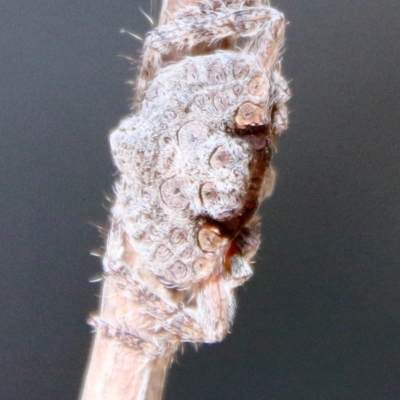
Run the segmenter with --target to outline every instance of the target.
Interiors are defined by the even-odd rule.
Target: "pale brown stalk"
[[[95,336],[81,397],[82,400],[158,400],[162,398],[162,392],[166,376],[171,360],[171,354],[164,354],[155,359],[145,355],[136,348],[126,346],[123,342],[106,336],[103,332],[98,331]],[[106,277],[103,284],[99,316],[102,320],[131,322],[142,325],[144,317],[140,312],[138,305],[127,298],[117,281],[111,277]],[[131,248],[128,255],[131,265],[140,270],[144,264]]]
[[[134,348],[130,348],[120,341],[113,338],[106,337],[103,332],[97,331],[95,335],[80,398],[82,400],[161,400],[167,374],[171,364],[173,355],[169,353],[160,355],[157,359],[153,359]],[[139,310],[135,310],[135,304],[124,296],[115,281],[106,277],[102,287],[100,312],[99,317],[104,320],[114,321],[125,315],[130,314],[130,319],[138,323],[143,318]],[[169,16],[182,7],[195,4],[198,0],[163,0],[160,16],[160,24],[164,24],[169,21]],[[133,268],[141,269],[143,263],[135,253],[131,264]],[[174,51],[167,56],[169,61],[182,58],[185,53]],[[198,51],[193,48],[192,53]]]
[[[97,332],[95,337],[82,393],[81,400],[158,400],[162,398],[163,387],[168,369],[171,362],[171,355],[162,355],[154,360],[136,349],[127,346],[114,338],[108,338],[101,332]],[[140,321],[140,317],[134,309],[135,305],[122,295],[116,283],[106,279],[103,285],[101,304],[100,317],[106,320],[116,320],[128,312],[134,320]]]
[[[103,264],[105,273],[99,315],[90,319],[96,333],[80,400],[161,400],[167,374],[175,354],[181,343],[214,343],[222,340],[230,330],[235,311],[235,290],[252,276],[251,260],[260,242],[256,212],[260,202],[272,193],[275,173],[270,165],[273,147],[277,136],[287,127],[287,101],[291,94],[280,70],[280,53],[284,37],[285,20],[281,13],[257,0],[216,0],[164,0],[159,27],[148,34],[144,43],[142,64],[138,74],[134,107],[135,113],[126,117],[110,135],[111,152],[120,174],[115,185],[116,199],[111,211],[112,217]],[[241,51],[215,51],[220,50],[235,50],[235,38],[248,38]]]

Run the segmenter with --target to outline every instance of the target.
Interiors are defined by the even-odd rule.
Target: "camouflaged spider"
[[[273,191],[274,175],[270,162],[276,137],[287,127],[286,102],[290,96],[288,86],[280,71],[281,50],[284,39],[285,20],[280,12],[255,0],[229,1],[202,1],[196,6],[187,7],[173,15],[170,22],[157,28],[148,34],[144,46],[143,61],[137,84],[135,114],[126,117],[112,133],[110,139],[113,156],[120,173],[116,186],[116,197],[104,261],[104,267],[107,278],[117,284],[122,294],[132,302],[132,308],[110,321],[94,317],[92,324],[102,332],[154,357],[167,352],[174,352],[180,342],[213,342],[222,340],[228,331],[235,312],[234,290],[252,275],[250,262],[259,244],[259,218],[256,213],[259,203]],[[204,54],[184,57],[172,63],[166,62],[170,50],[189,50],[202,45]],[[227,38],[231,41],[244,40],[242,49],[212,51],[212,45]],[[139,268],[134,261],[138,257],[143,261]]]

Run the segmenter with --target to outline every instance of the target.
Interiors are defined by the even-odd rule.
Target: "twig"
[[[160,19],[161,26],[146,37],[136,92],[135,108],[137,113],[124,119],[110,136],[111,150],[120,174],[115,187],[116,196],[103,264],[105,273],[99,316],[92,317],[90,321],[96,333],[81,400],[161,400],[166,377],[174,355],[182,342],[211,343],[222,340],[229,331],[235,311],[234,290],[252,276],[250,262],[259,245],[259,218],[256,214],[259,203],[271,194],[275,175],[270,163],[276,137],[287,127],[287,109],[285,104],[291,95],[280,68],[280,53],[284,38],[285,21],[282,14],[257,0],[204,1],[193,7],[197,0],[165,0]],[[237,37],[249,38],[241,52],[214,50],[233,49]],[[184,57],[211,54],[204,57]],[[163,69],[172,60],[172,65]]]
[[[156,359],[145,355],[136,349],[127,346],[120,341],[106,336],[103,331],[98,331],[95,337],[81,398],[83,400],[161,400],[165,380],[171,361],[172,353],[162,354]],[[135,303],[128,300],[121,292],[121,288],[111,279],[106,279],[103,286],[101,302],[100,319],[109,321],[118,320],[128,315],[139,324],[142,317],[135,308]],[[137,257],[134,265],[140,268],[141,260]]]
[[[173,358],[174,352],[170,350],[155,357],[147,356],[133,347],[131,348],[115,338],[106,336],[103,331],[98,330],[95,335],[82,389],[81,400],[161,400],[167,374]],[[129,319],[140,326],[143,318],[136,304],[124,296],[118,284],[112,279],[106,277],[102,289],[99,320],[110,321],[119,321],[129,315]],[[171,15],[180,8],[197,3],[197,0],[163,0],[162,8],[160,16],[160,25],[168,22]],[[132,257],[130,264],[133,268],[141,270],[143,263],[131,248],[130,253]],[[171,52],[168,56],[168,61],[177,60],[190,53],[176,50]],[[199,46],[191,49],[190,54],[196,54],[202,51]],[[209,51],[219,46],[226,48],[226,40],[224,46],[216,44]]]

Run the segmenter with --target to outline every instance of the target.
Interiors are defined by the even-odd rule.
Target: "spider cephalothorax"
[[[284,37],[285,20],[281,13],[256,1],[200,2],[198,6],[188,7],[173,16],[171,21],[149,33],[145,42],[142,68],[139,74],[136,97],[135,114],[124,119],[111,135],[112,154],[121,175],[116,185],[116,202],[112,211],[112,224],[104,260],[105,272],[119,284],[124,294],[140,303],[140,312],[149,318],[145,326],[132,327],[130,316],[114,321],[94,320],[93,324],[110,335],[154,354],[164,351],[173,342],[211,342],[221,340],[230,328],[235,306],[233,290],[252,275],[250,262],[259,244],[257,208],[260,202],[273,191],[274,175],[270,162],[276,137],[287,127],[286,102],[290,96],[287,84],[280,72],[280,52]],[[204,54],[183,58],[173,63],[165,62],[171,49],[190,49],[202,45]],[[242,49],[211,51],[207,46],[228,38],[232,44],[236,39],[245,38]],[[146,266],[138,270],[132,267],[132,254],[138,255]]]

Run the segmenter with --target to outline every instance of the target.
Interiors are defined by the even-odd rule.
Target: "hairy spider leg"
[[[204,43],[211,44],[228,37],[248,37],[253,39],[246,46],[248,52],[259,55],[263,63],[267,67],[276,63],[283,40],[285,22],[283,14],[269,6],[249,7],[240,7],[230,5],[218,10],[204,9],[201,2],[198,6],[189,8],[185,12],[177,13],[172,21],[159,27],[148,34],[144,43],[143,62],[137,82],[136,95],[136,105],[140,104],[144,97],[149,84],[162,66],[162,56],[169,53],[173,49],[190,49],[199,44]]]

